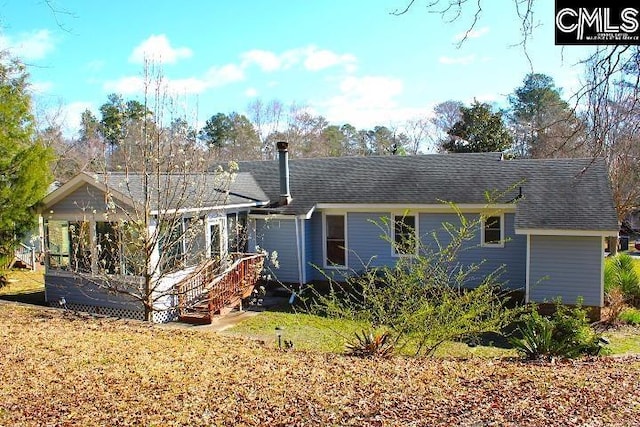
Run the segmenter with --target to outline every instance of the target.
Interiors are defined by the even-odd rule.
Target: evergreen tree
[[[44,146],[36,137],[34,118],[31,109],[31,99],[28,93],[28,77],[24,65],[16,60],[10,60],[4,55],[0,59],[0,256],[10,255],[14,242],[35,225],[36,218],[30,208],[45,195],[51,180],[49,164],[53,157],[50,149]]]
[[[481,103],[475,100],[470,107],[460,107],[462,119],[455,123],[451,129],[447,132],[449,138],[443,142],[442,147],[445,151],[452,152],[466,153],[475,152],[501,152],[509,149],[512,144],[512,137],[509,131],[505,127],[502,118],[502,112],[492,112],[491,106],[486,103]]]

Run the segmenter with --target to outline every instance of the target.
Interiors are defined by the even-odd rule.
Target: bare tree
[[[190,140],[189,132],[185,133],[186,140],[179,138],[180,132],[170,132],[171,128],[164,125],[164,116],[167,103],[162,75],[150,65],[145,65],[144,100],[141,104],[147,112],[142,119],[128,123],[129,128],[116,141],[118,150],[107,155],[102,164],[103,170],[95,175],[95,184],[104,190],[105,210],[97,211],[95,206],[78,206],[82,214],[77,221],[67,222],[70,248],[66,268],[79,278],[86,292],[94,291],[118,295],[143,306],[145,320],[152,320],[155,312],[172,309],[177,293],[175,285],[180,278],[201,268],[209,268],[214,260],[221,269],[224,264],[220,258],[223,254],[221,229],[210,240],[216,239],[217,248],[206,244],[207,221],[226,201],[235,170],[219,168],[210,173],[210,152],[204,149],[195,149]],[[48,244],[64,243],[61,221],[48,221]],[[113,162],[108,156],[117,156],[117,162]],[[49,264],[63,261],[52,259]]]
[[[249,118],[252,122],[260,140],[261,144],[262,159],[271,159],[275,158],[275,154],[273,150],[274,145],[269,136],[279,131],[284,117],[284,106],[281,101],[273,99],[267,103],[258,98],[248,104]]]
[[[434,124],[426,118],[414,118],[406,121],[402,127],[406,136],[408,141],[407,148],[409,153],[415,155],[420,154],[424,148],[430,149],[426,146],[429,142],[433,142],[433,138],[435,131]]]
[[[588,147],[592,155],[604,157],[607,162],[619,219],[623,220],[628,214],[640,205],[640,104],[638,99],[640,94],[640,50],[636,48],[625,58],[612,63],[611,51],[603,51],[586,63],[587,81],[583,89],[588,101],[585,116],[589,134]]]

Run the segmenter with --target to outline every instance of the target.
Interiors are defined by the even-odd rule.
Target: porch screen
[[[346,255],[345,232],[345,215],[325,215],[326,227],[326,264],[329,266],[346,266]]]

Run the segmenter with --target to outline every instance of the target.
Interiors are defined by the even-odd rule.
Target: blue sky
[[[37,111],[40,118],[59,110],[68,133],[76,129],[80,114],[86,107],[96,112],[109,93],[121,93],[125,99],[142,99],[141,84],[145,56],[159,62],[170,92],[183,112],[177,112],[199,125],[216,112],[246,112],[248,103],[256,98],[299,104],[337,124],[350,123],[359,128],[377,125],[397,126],[405,120],[428,115],[435,104],[452,98],[468,103],[474,98],[506,106],[506,96],[516,88],[531,69],[522,49],[514,46],[520,39],[512,1],[486,1],[480,20],[470,38],[459,49],[455,44],[471,22],[471,13],[450,24],[435,14],[428,14],[421,0],[405,15],[395,17],[389,13],[406,5],[408,0],[288,0],[126,1],[50,0],[51,8],[42,0],[4,0],[0,9],[0,47],[10,50],[28,63]],[[578,84],[584,69],[573,64],[585,55],[585,48],[570,46],[563,49],[554,45],[553,0],[536,0],[534,17],[538,25],[528,48],[536,72],[548,73],[567,94]]]

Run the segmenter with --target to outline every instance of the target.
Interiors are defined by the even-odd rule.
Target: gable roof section
[[[580,159],[502,160],[502,153],[471,153],[467,154],[438,154],[414,156],[382,156],[309,159],[293,159],[289,162],[292,202],[285,206],[272,205],[273,211],[280,214],[299,215],[306,214],[318,204],[324,203],[341,204],[395,204],[400,205],[439,204],[445,201],[460,204],[487,204],[486,191],[502,193],[496,203],[507,203],[517,198],[521,186],[523,198],[518,201],[516,212],[516,229],[572,230],[591,230],[610,231],[617,230],[617,220],[604,160]],[[275,161],[239,162],[240,171],[251,173],[270,200],[279,200],[279,162]]]
[[[215,173],[206,174],[163,174],[159,176],[160,182],[159,186],[161,201],[156,200],[152,203],[151,210],[157,210],[161,207],[165,209],[171,209],[171,199],[175,200],[176,204],[180,204],[179,208],[187,209],[192,208],[207,208],[242,205],[247,206],[257,206],[268,203],[268,199],[251,174],[247,173],[235,173],[232,179]],[[103,193],[108,192],[125,205],[131,206],[144,200],[144,175],[135,173],[117,173],[97,174],[93,175],[83,172],[78,175],[43,199],[43,205],[45,209],[54,205],[70,195],[77,189],[86,184],[93,186]],[[156,184],[150,184],[150,188],[158,188]]]
[[[524,159],[504,162],[509,166],[528,177],[523,192],[525,196],[518,204],[516,212],[515,227],[521,230],[572,230],[617,232],[619,227],[605,161],[601,159]]]

